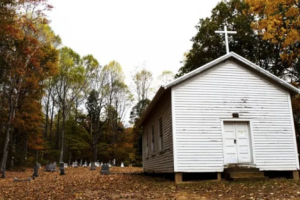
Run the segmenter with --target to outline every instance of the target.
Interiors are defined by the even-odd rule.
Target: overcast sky
[[[86,0],[82,1],[76,0],[48,0],[54,7],[49,16],[51,22],[51,26],[54,30],[62,39],[64,45],[70,47],[81,55],[92,54],[97,58],[102,66],[113,60],[119,61],[127,77],[127,81],[130,81],[130,74],[136,66],[144,64],[156,77],[164,70],[170,70],[176,73],[181,65],[180,62],[183,58],[183,54],[190,49],[192,44],[190,40],[197,32],[195,28],[200,18],[209,17],[212,9],[220,0],[211,0],[207,1],[193,0],[133,0]]]
[[[206,1],[200,0],[114,0],[48,0],[55,7],[48,15],[51,21],[51,26],[56,34],[60,35],[63,45],[67,46],[71,48],[82,56],[91,54],[103,65],[107,64],[114,59],[120,63],[126,76],[126,83],[130,85],[131,74],[136,66],[143,65],[152,72],[156,79],[163,70],[170,70],[176,73],[181,66],[180,62],[183,58],[183,54],[191,48],[192,44],[189,40],[198,32],[195,28],[200,18],[210,17],[211,11],[220,0],[210,0]]]

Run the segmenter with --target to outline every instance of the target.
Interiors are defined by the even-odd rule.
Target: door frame
[[[224,165],[228,165],[228,163],[225,163],[225,159],[226,155],[225,150],[225,134],[224,123],[227,122],[248,122],[249,126],[249,138],[250,152],[250,157],[251,161],[248,163],[237,163],[238,165],[241,164],[241,165],[246,164],[255,164],[256,162],[254,150],[254,146],[253,135],[252,120],[250,119],[228,118],[224,118],[222,119],[221,120],[222,137],[223,149],[223,161]]]

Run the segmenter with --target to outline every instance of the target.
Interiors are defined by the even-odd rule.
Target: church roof
[[[259,73],[260,73],[268,77],[281,85],[290,91],[294,92],[295,93],[300,93],[300,90],[295,87],[287,82],[274,75],[268,71],[260,67],[252,62],[233,52],[231,52],[202,66],[190,72],[171,82],[163,86],[166,89],[174,86],[208,69],[230,58],[234,58],[241,62],[245,64]]]
[[[184,75],[167,84],[160,87],[160,88],[145,111],[142,115],[138,124],[139,127],[144,121],[155,105],[156,103],[160,98],[166,91],[170,91],[170,88],[174,87],[174,86],[179,84],[190,78],[203,72],[228,59],[233,58],[241,62],[247,66],[260,74],[265,76],[277,83],[289,91],[294,94],[299,94],[300,90],[295,87],[289,83],[283,80],[264,69],[260,67],[252,62],[233,52],[231,52],[210,62]]]

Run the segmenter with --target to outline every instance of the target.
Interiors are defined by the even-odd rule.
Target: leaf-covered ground
[[[153,199],[170,199],[185,200],[202,199],[202,200],[211,199],[300,199],[300,182],[292,180],[280,179],[272,179],[265,181],[252,181],[238,182],[216,181],[199,181],[191,183],[185,183],[177,185],[172,181],[159,178],[155,178],[141,174],[119,174],[129,172],[141,172],[141,168],[114,168],[110,169],[118,174],[105,175],[100,175],[98,167],[96,171],[91,171],[87,168],[66,168],[67,175],[63,176],[59,176],[58,172],[52,173],[44,172],[44,168],[41,168],[39,177],[29,182],[13,182],[14,177],[21,179],[26,179],[32,175],[32,170],[26,170],[26,172],[7,172],[7,179],[0,179],[0,200],[9,199],[13,200],[18,199],[52,199],[56,200],[63,199]]]

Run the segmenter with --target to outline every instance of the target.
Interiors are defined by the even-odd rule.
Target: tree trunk
[[[96,144],[93,140],[92,149],[92,159],[91,166],[90,170],[96,170],[95,163],[97,159],[97,142]]]
[[[27,133],[24,141],[24,148],[25,146],[24,151],[24,162],[26,162],[27,158],[28,144],[28,138]]]
[[[66,119],[65,112],[65,105],[63,105],[62,112],[62,119],[63,117],[62,121],[63,119],[62,123],[62,127],[61,142],[61,149],[59,162],[61,162],[59,163],[63,162],[64,147],[65,127],[65,119],[66,121],[65,117]]]
[[[60,124],[59,126],[60,122],[60,118],[61,110],[59,110],[58,113],[57,123],[56,138],[56,149],[59,149],[59,145],[60,147],[59,142],[59,140],[60,136],[59,138],[60,133],[59,128]]]
[[[54,110],[55,104],[53,100],[51,113],[50,126],[49,135],[50,133],[49,138],[50,144],[52,140],[52,134],[53,136],[52,130],[53,124]]]
[[[14,166],[14,161],[16,153],[16,137],[17,137],[16,135],[18,134],[16,130],[15,129],[11,129],[13,130],[11,133],[11,141],[10,139],[11,143],[11,149],[10,151],[11,155],[10,155],[11,157],[10,168],[13,168]]]
[[[6,98],[3,97],[5,96],[1,97],[0,113],[0,117],[2,118],[4,117],[5,109],[5,102]],[[0,123],[2,131],[1,130],[1,135],[3,134],[4,136],[5,130],[5,124],[2,120]],[[4,83],[2,89],[1,93],[4,94],[5,92],[6,86]],[[0,166],[0,172],[1,170],[1,164]]]
[[[97,160],[97,151],[98,153],[97,148],[97,143],[95,143],[94,152],[94,162],[98,161]]]
[[[3,148],[3,152],[1,166],[2,175],[1,178],[5,178],[6,165],[8,153],[8,147],[10,139],[10,132],[12,119],[13,113],[13,109],[11,103],[13,102],[10,102],[10,108],[8,120],[6,132],[6,137],[5,142]]]
[[[69,166],[71,166],[72,154],[72,152],[70,152],[69,157],[69,163],[68,161]]]
[[[44,138],[47,138],[49,120],[48,121],[49,111],[50,97],[51,89],[50,92],[49,92],[47,101],[46,106],[46,110],[45,123]]]
[[[78,113],[77,111],[78,107],[78,100],[76,97],[75,104],[75,121],[77,125],[77,121]]]

